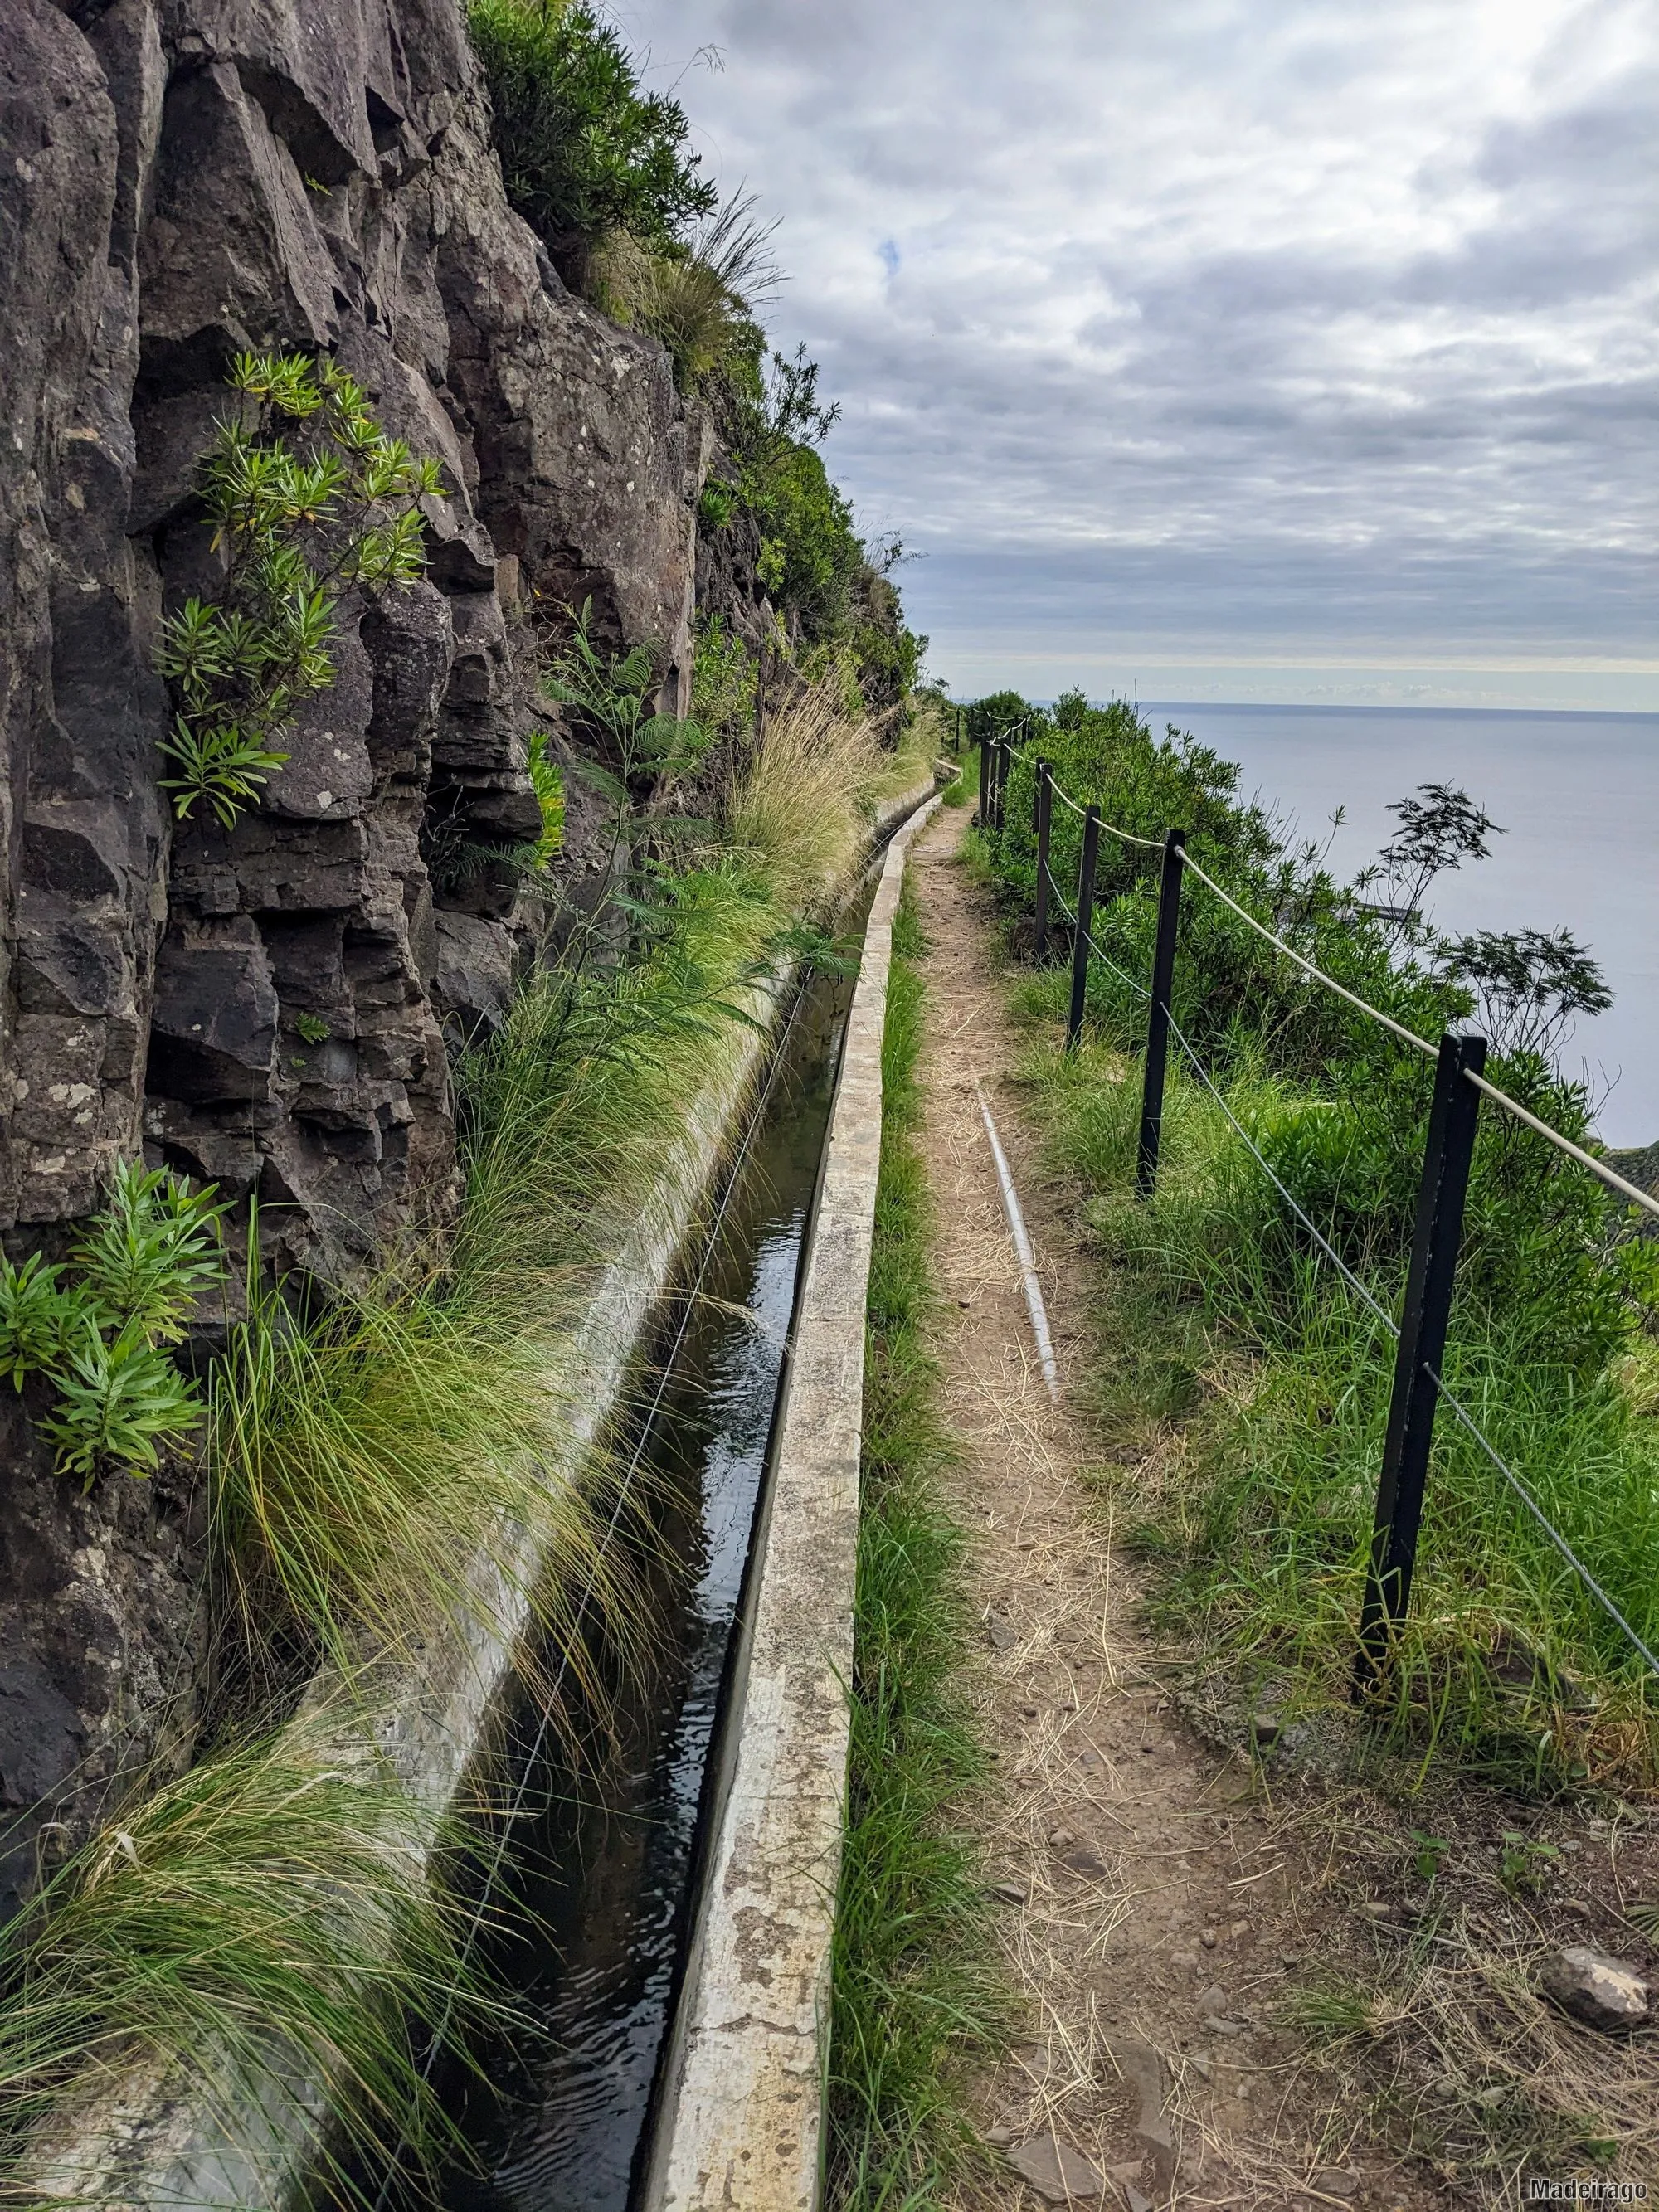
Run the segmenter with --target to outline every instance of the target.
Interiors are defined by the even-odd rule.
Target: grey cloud
[[[706,41],[723,49],[725,70],[682,84],[714,173],[749,183],[784,220],[779,244],[795,276],[773,316],[781,338],[805,337],[846,408],[828,457],[866,519],[934,555],[906,576],[924,628],[999,628],[1009,610],[1057,637],[1097,620],[1103,596],[1167,651],[1282,645],[1640,657],[1654,651],[1642,586],[1654,544],[1658,359],[1650,310],[1658,220],[1650,168],[1659,27],[1635,0],[1552,0],[1511,19],[1427,0],[1294,0],[1269,11],[1246,0],[1172,0],[1160,9],[1103,9],[1088,0],[817,4],[803,0],[637,0],[620,18],[670,75]]]

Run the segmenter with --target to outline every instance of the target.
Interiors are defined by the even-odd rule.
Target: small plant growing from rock
[[[129,1162],[118,1169],[106,1200],[70,1255],[76,1275],[66,1283],[63,1265],[33,1254],[19,1267],[0,1257],[0,1370],[20,1392],[29,1373],[42,1372],[58,1394],[54,1411],[45,1425],[62,1471],[78,1475],[89,1488],[101,1465],[112,1461],[141,1475],[155,1471],[160,1439],[190,1431],[202,1417],[196,1393],[161,1347],[180,1340],[194,1304],[219,1279],[222,1266],[214,1188],[195,1192],[174,1175]]]
[[[295,1018],[295,1028],[299,1036],[307,1044],[317,1045],[325,1042],[331,1034],[327,1022],[320,1017],[311,1013],[302,1013]]]
[[[707,749],[709,736],[695,720],[680,720],[656,710],[653,701],[661,682],[660,649],[643,643],[614,661],[605,656],[591,635],[592,602],[585,603],[566,647],[542,685],[550,700],[571,710],[608,755],[599,772],[608,782],[608,795],[622,801],[631,778],[646,775],[670,777],[695,766]]]
[[[379,429],[361,386],[327,360],[314,364],[301,356],[241,355],[227,380],[254,416],[221,422],[203,470],[203,493],[227,571],[216,600],[192,598],[164,624],[159,661],[174,698],[174,727],[161,748],[177,772],[162,780],[180,819],[204,800],[228,829],[289,758],[277,742],[301,703],[332,684],[337,588],[373,591],[415,580],[425,566],[420,498],[442,489],[441,466]]]

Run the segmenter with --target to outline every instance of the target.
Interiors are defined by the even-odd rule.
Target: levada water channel
[[[710,1765],[720,1740],[724,1686],[742,1617],[745,1578],[853,982],[820,975],[797,994],[707,1243],[658,1316],[653,1341],[635,1376],[635,1413],[612,1445],[650,1509],[641,1666],[599,1655],[609,1675],[605,1723],[576,1751],[545,1726],[545,1684],[561,1673],[558,1652],[537,1654],[506,1724],[504,1752],[491,1793],[518,1813],[485,1840],[491,1900],[479,1958],[531,2029],[475,2049],[470,2066],[445,2060],[434,2082],[470,2150],[443,2173],[438,2201],[447,2212],[629,2212],[643,2175],[654,2100],[689,1939]],[[428,2186],[392,2163],[321,2200],[399,2212],[433,2203]],[[862,933],[868,894],[842,920],[848,934]]]

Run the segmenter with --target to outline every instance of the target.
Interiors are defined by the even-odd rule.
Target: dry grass
[[[802,690],[768,718],[763,744],[733,793],[728,817],[732,844],[753,859],[785,909],[804,911],[818,908],[830,886],[853,863],[866,829],[865,799],[888,767],[869,719],[849,713],[828,684]]]

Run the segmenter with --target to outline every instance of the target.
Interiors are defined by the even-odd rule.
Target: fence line
[[[1325,973],[1279,934],[1251,914],[1212,878],[1183,847],[1182,863],[1248,926],[1311,977],[1405,1042],[1431,1059],[1438,1056],[1436,1045],[1401,1024]],[[1659,1219],[1659,1201],[1527,1109],[1484,1076],[1470,1072],[1464,1077],[1493,1103],[1547,1140],[1626,1201]],[[1162,842],[1133,836],[1100,818],[1100,827],[1126,843],[1162,852]],[[1049,774],[1052,793],[1079,816],[1085,812]]]
[[[1627,1200],[1659,1218],[1659,1203],[1504,1094],[1481,1073],[1486,1043],[1477,1036],[1445,1036],[1437,1048],[1327,975],[1235,900],[1185,850],[1183,832],[1169,832],[1161,844],[1119,830],[1063,791],[1047,761],[1039,759],[1033,827],[1038,831],[1038,926],[1050,897],[1075,934],[1069,1045],[1079,1036],[1090,953],[1150,1005],[1137,1189],[1146,1198],[1155,1189],[1164,1086],[1161,1037],[1166,1029],[1280,1198],[1396,1345],[1395,1376],[1360,1636],[1359,1688],[1374,1689],[1408,1601],[1435,1407],[1442,1398],[1536,1521],[1549,1540],[1656,1678],[1659,1661],[1437,1371],[1455,1268],[1479,1095],[1484,1095],[1548,1140]],[[1175,1020],[1170,1004],[1181,877],[1189,871],[1249,926],[1312,978],[1437,1064],[1403,1321],[1397,1323],[1313,1221],[1264,1157]],[[1090,928],[1094,838],[1102,828],[1124,842],[1164,855],[1153,988],[1149,990],[1102,951]],[[1048,804],[1055,795],[1085,821],[1085,834],[1076,911],[1062,896],[1048,864]],[[1012,748],[1005,736],[981,741],[988,757],[994,752],[997,803],[983,821],[1001,837]],[[1456,1103],[1464,1082],[1478,1094],[1471,1105]]]

